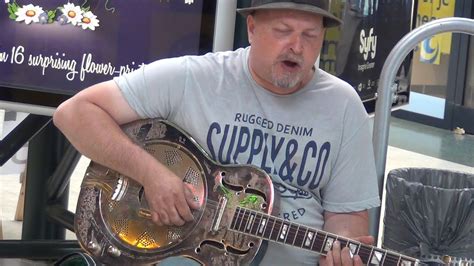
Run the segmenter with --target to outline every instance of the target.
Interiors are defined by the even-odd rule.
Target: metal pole
[[[427,23],[415,29],[402,38],[393,49],[387,58],[382,69],[378,89],[378,99],[376,103],[373,137],[373,141],[376,169],[378,178],[380,195],[382,195],[383,189],[385,185],[385,169],[388,144],[389,130],[389,120],[394,93],[391,88],[398,70],[406,56],[421,42],[427,38],[440,33],[449,32],[454,32],[474,35],[474,20],[463,18],[444,18]],[[370,232],[377,240],[380,215],[380,208],[377,208],[376,222],[371,224]]]
[[[51,117],[30,114],[22,121],[2,140],[0,140],[0,167],[4,164],[30,139],[46,125],[51,119]]]
[[[50,122],[30,141],[28,151],[28,160],[27,165],[24,216],[22,231],[22,240],[51,239],[65,239],[65,231],[64,227],[53,222],[51,222],[47,214],[47,206],[57,204],[67,208],[68,200],[68,186],[64,187],[62,195],[60,196],[52,195],[55,201],[48,199],[48,182],[64,155],[64,148],[67,142],[65,138],[54,125]]]
[[[56,260],[63,256],[76,252],[80,252],[81,250],[79,243],[75,240],[32,240],[28,241],[20,240],[2,240],[0,243],[0,258],[22,258],[38,260]]]
[[[233,50],[233,47],[235,26],[236,10],[237,4],[237,0],[217,0],[215,28],[214,35],[213,52]]]

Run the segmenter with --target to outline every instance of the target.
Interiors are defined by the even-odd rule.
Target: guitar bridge
[[[212,225],[211,232],[217,233],[219,229],[220,224],[222,219],[222,217],[226,208],[227,202],[228,201],[226,197],[220,197],[218,205],[217,210],[214,216]]]

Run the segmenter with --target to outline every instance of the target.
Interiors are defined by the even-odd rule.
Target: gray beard
[[[281,76],[278,77],[275,73],[276,72],[272,71],[272,84],[280,88],[287,89],[289,89],[295,87],[301,80],[301,74],[292,75],[288,74]]]

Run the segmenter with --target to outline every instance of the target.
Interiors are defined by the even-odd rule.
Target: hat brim
[[[329,12],[323,9],[310,5],[306,4],[288,3],[283,3],[274,3],[264,4],[259,6],[246,8],[241,8],[236,10],[243,16],[246,17],[254,12],[258,10],[277,9],[289,9],[309,12],[323,16],[323,23],[326,28],[331,27],[339,26],[342,24],[342,20],[341,20]]]

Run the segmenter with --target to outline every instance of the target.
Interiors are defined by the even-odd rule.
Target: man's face
[[[298,90],[305,85],[311,78],[313,74],[313,66],[320,52],[324,35],[323,21],[322,16],[300,11],[284,10],[261,10],[252,15],[247,18],[249,38],[251,49],[249,61],[249,65],[252,75],[258,84],[271,91],[280,94],[288,94]]]

